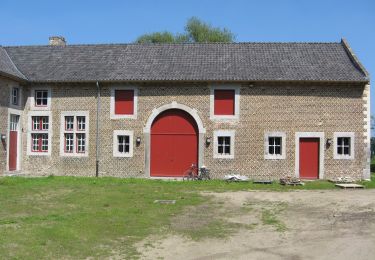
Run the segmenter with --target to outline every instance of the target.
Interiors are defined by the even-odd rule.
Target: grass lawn
[[[162,234],[168,232],[175,232],[169,221],[188,206],[201,205],[208,198],[200,195],[199,191],[258,190],[286,191],[300,189],[335,189],[334,184],[324,181],[308,182],[304,187],[285,187],[278,184],[264,185],[248,183],[227,183],[223,181],[215,180],[207,182],[183,182],[134,179],[61,177],[33,178],[8,177],[0,179],[0,258],[42,259],[71,258],[84,258],[88,257],[99,258],[120,254],[129,258],[136,258],[138,254],[133,244],[152,234]],[[171,199],[176,200],[176,204],[154,204],[157,199]],[[368,188],[375,188],[375,175],[372,175],[372,181],[363,183]],[[271,213],[264,214],[264,221],[274,221]],[[216,232],[222,232],[218,228],[214,225]],[[198,234],[188,233],[192,238]]]

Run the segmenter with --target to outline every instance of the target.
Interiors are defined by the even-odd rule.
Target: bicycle
[[[198,168],[195,164],[193,164],[184,172],[183,177],[183,181],[188,180],[186,181],[193,180],[209,180],[211,179],[209,173],[211,172],[205,167]]]

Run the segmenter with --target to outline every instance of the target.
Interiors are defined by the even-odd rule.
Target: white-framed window
[[[210,90],[210,120],[238,120],[240,112],[240,85],[236,84],[214,84],[216,85],[211,85]]]
[[[354,150],[355,152],[354,145],[355,133],[353,132],[335,132],[334,135],[334,159],[354,159]]]
[[[36,87],[32,89],[31,88],[30,105],[30,109],[33,110],[50,110],[51,108],[51,88],[47,87]]]
[[[264,151],[264,158],[267,159],[285,159],[286,157],[286,133],[284,132],[265,132],[264,141],[264,146],[265,150]]]
[[[10,86],[9,106],[12,108],[20,109],[22,102],[22,88],[19,86],[12,86],[11,88]]]
[[[60,156],[75,156],[77,157],[82,156],[88,156],[88,152],[89,118],[89,111],[65,111],[61,113],[60,138]]]
[[[113,86],[111,89],[110,112],[110,119],[137,119],[138,99],[138,88],[131,86]]]
[[[30,111],[28,115],[28,120],[27,143],[27,155],[51,155],[51,151],[52,145],[51,146],[52,134],[52,117],[50,111]]]
[[[113,133],[113,156],[116,157],[133,157],[133,131],[127,130],[115,130]]]
[[[214,131],[214,143],[213,147],[214,151],[213,152],[213,156],[214,158],[233,159],[234,157],[234,153],[235,145],[234,147],[235,141],[235,130],[216,130],[218,131]]]

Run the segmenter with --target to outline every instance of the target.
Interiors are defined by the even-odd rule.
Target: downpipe
[[[99,177],[99,169],[100,163],[99,159],[100,153],[100,139],[99,141],[100,133],[100,114],[101,106],[100,99],[101,95],[100,88],[98,80],[96,83],[97,89],[97,103],[96,122],[96,167],[95,176],[98,177]]]

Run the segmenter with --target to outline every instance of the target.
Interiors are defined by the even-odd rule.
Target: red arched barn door
[[[193,117],[185,111],[177,109],[171,109],[163,112],[156,117],[151,127],[151,142],[150,175],[156,177],[181,177],[186,170],[193,164],[198,164],[198,127]]]

